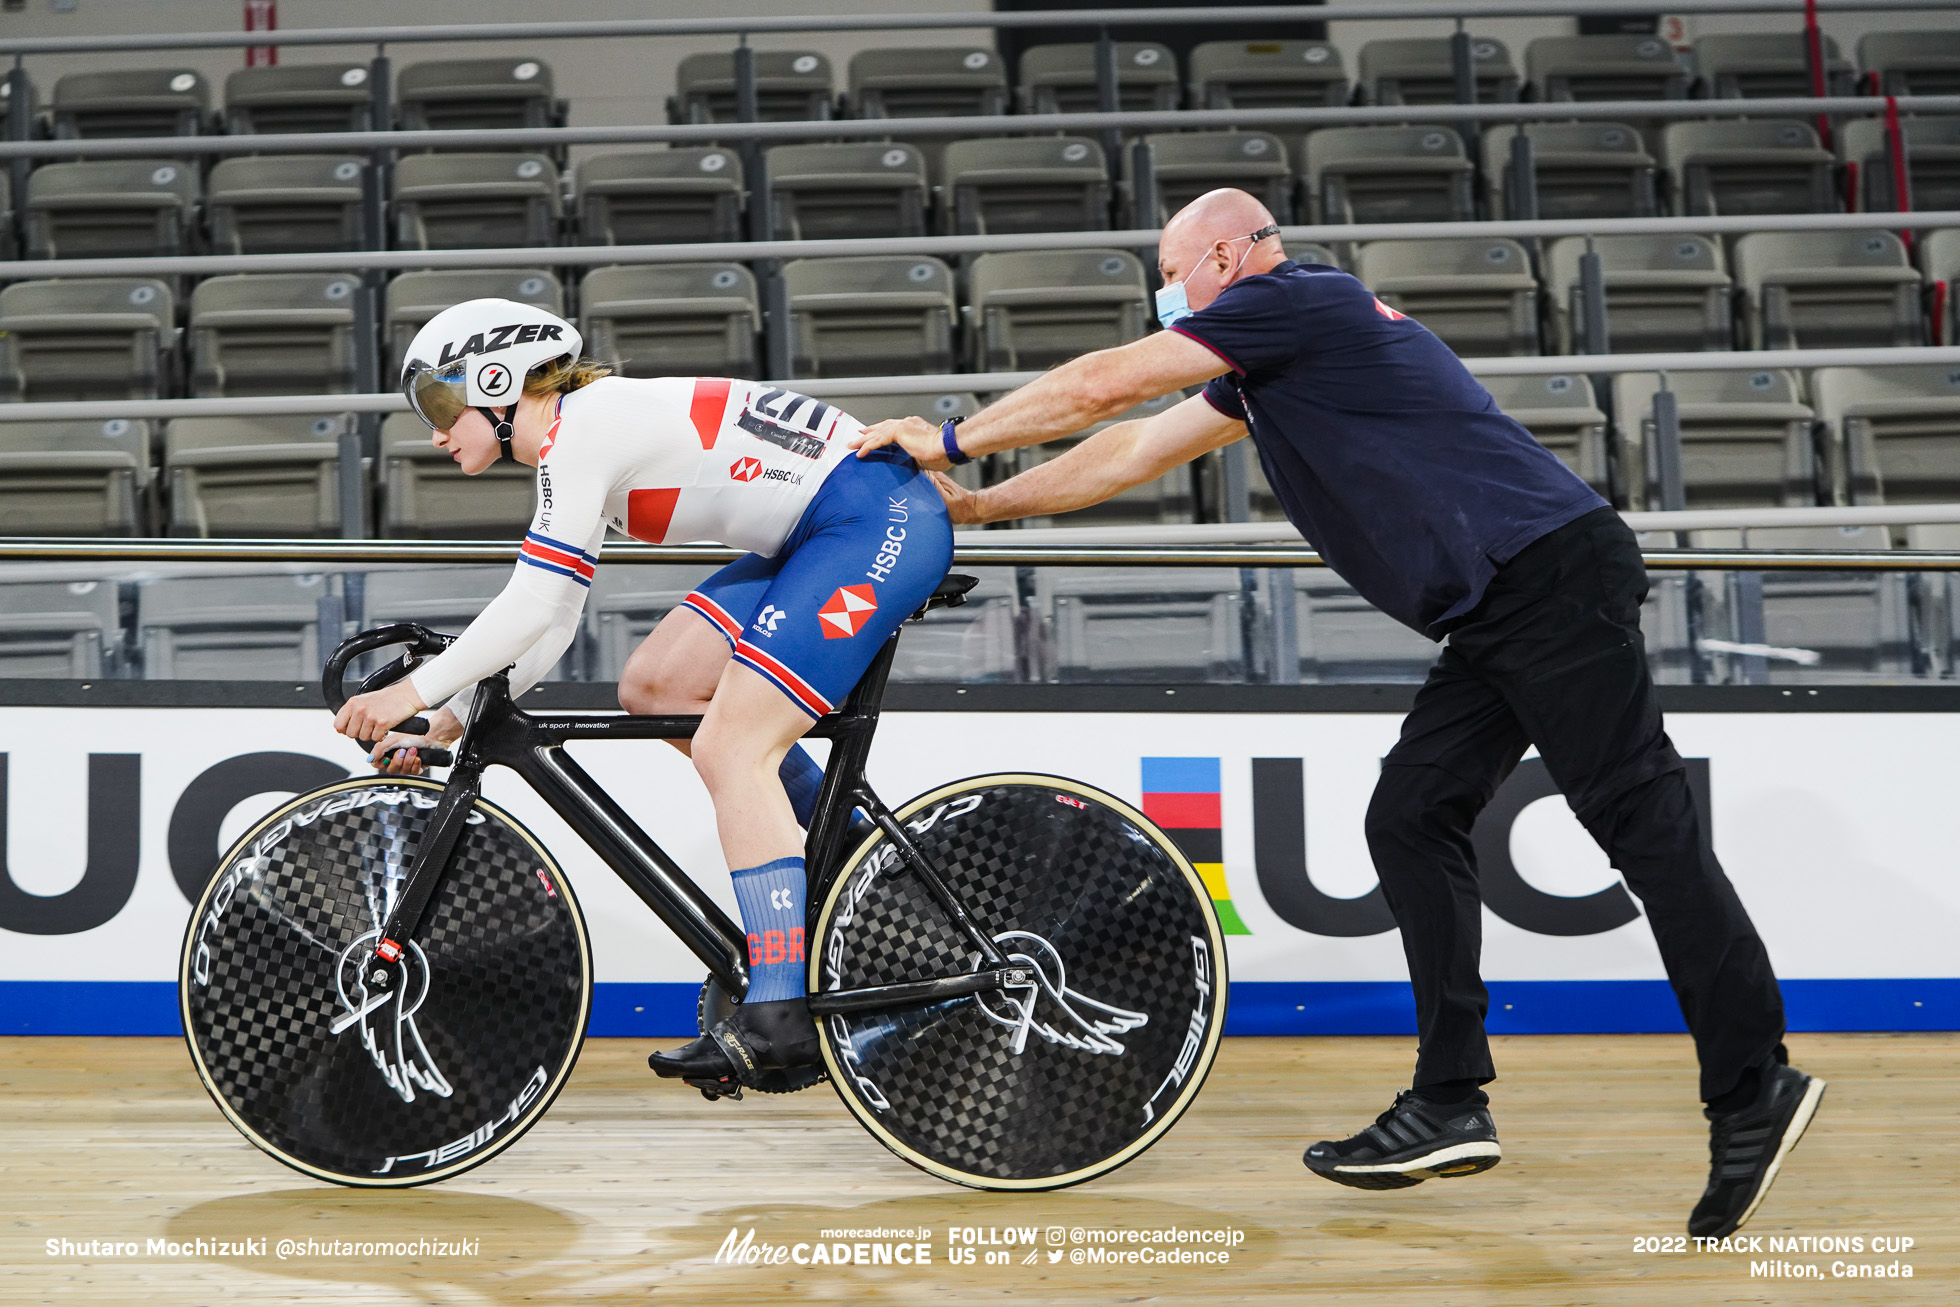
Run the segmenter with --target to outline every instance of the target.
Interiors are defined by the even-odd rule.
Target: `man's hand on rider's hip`
[[[930,475],[936,488],[946,502],[951,522],[955,525],[971,525],[983,523],[986,519],[980,513],[978,495],[941,473],[933,471]]]
[[[950,467],[938,425],[916,416],[874,423],[851,442],[861,458],[871,450],[895,444],[924,470],[944,470]]]
[[[334,719],[334,730],[355,740],[370,741],[381,739],[398,723],[419,713],[426,707],[410,680],[406,678],[392,685],[348,699]]]

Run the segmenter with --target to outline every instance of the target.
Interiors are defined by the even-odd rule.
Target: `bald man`
[[[1638,623],[1647,582],[1635,539],[1611,507],[1506,415],[1438,338],[1335,268],[1287,261],[1272,215],[1248,193],[1219,189],[1178,212],[1159,240],[1161,333],[1073,360],[958,425],[911,418],[872,426],[861,447],[897,443],[928,469],[1072,434],[1174,390],[1203,384],[1202,393],[1148,419],[1117,423],[1021,476],[972,494],[939,477],[956,523],[977,523],[1070,511],[1097,503],[1249,434],[1285,513],[1333,569],[1379,609],[1446,645],[1381,769],[1364,827],[1384,895],[1400,928],[1415,997],[1420,1046],[1412,1086],[1360,1134],[1310,1146],[1303,1160],[1314,1173],[1355,1188],[1386,1189],[1486,1171],[1502,1156],[1483,1085],[1495,1078],[1484,1023],[1489,998],[1479,975],[1481,904],[1470,834],[1475,818],[1530,746],[1536,746],[1573,810],[1642,901],[1701,1064],[1700,1091],[1711,1126],[1711,1179],[1687,1223],[1690,1234],[1724,1237],[1750,1218],[1818,1105],[1824,1083],[1786,1065],[1782,997],[1763,945],[1707,842],[1681,760],[1664,731]]]

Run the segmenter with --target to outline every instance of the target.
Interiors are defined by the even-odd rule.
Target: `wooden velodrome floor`
[[[176,1040],[0,1039],[0,1302],[117,1304],[451,1304],[709,1302],[1283,1302],[1361,1299],[1373,1304],[1950,1303],[1960,1297],[1960,1120],[1954,1084],[1960,1036],[1807,1036],[1791,1039],[1797,1062],[1832,1082],[1821,1113],[1747,1235],[1911,1237],[1905,1256],[1779,1255],[1803,1264],[1910,1262],[1912,1280],[1752,1279],[1749,1255],[1636,1252],[1638,1236],[1678,1234],[1705,1175],[1705,1142],[1686,1039],[1663,1037],[1503,1038],[1494,1107],[1507,1159],[1487,1175],[1382,1194],[1348,1190],[1311,1177],[1298,1162],[1303,1142],[1356,1129],[1384,1105],[1410,1063],[1408,1039],[1228,1039],[1206,1090],[1187,1118],[1151,1152],[1104,1180],[1059,1194],[995,1195],[950,1188],[900,1163],[859,1130],[825,1086],[793,1097],[714,1104],[651,1079],[642,1041],[593,1041],[553,1112],[509,1153],[445,1186],[402,1192],[354,1192],[312,1183],[270,1161],[236,1135],[206,1098]],[[1010,1254],[1005,1265],[949,1265],[948,1227],[1237,1228],[1246,1235],[1225,1267],[1090,1266]],[[48,1256],[45,1241],[308,1238],[345,1240],[478,1239],[475,1255],[457,1257]],[[758,1242],[794,1244],[830,1227],[931,1227],[931,1266],[716,1266],[713,1256],[732,1228],[755,1229]]]

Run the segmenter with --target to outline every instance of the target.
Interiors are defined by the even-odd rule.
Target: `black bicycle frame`
[[[700,726],[700,716],[649,716],[596,712],[531,714],[514,705],[504,673],[480,682],[469,724],[455,751],[454,765],[394,910],[382,928],[377,954],[392,963],[413,936],[427,902],[443,877],[486,768],[500,764],[516,772],[690,949],[733,996],[744,994],[748,985],[746,935],[563,748],[568,742],[601,739],[689,739]],[[897,847],[900,867],[917,876],[986,963],[984,970],[928,980],[811,995],[814,1014],[895,1009],[1033,983],[1029,970],[1009,963],[867,783],[863,774],[898,638],[895,632],[839,709],[817,721],[807,735],[833,741],[806,844],[806,865],[811,871],[808,902],[813,910],[824,901],[841,867],[853,808],[862,808]]]

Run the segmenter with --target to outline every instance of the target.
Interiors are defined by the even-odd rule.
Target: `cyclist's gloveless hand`
[[[861,458],[871,450],[895,444],[924,470],[944,470],[950,467],[938,426],[920,417],[914,416],[874,423],[850,442]]]
[[[419,753],[422,748],[448,745],[459,739],[463,731],[462,723],[454,712],[445,707],[427,715],[431,728],[426,735],[418,736],[392,731],[374,746],[369,759],[376,769],[390,775],[422,775],[428,770]],[[391,758],[387,755],[396,750],[403,751]]]
[[[333,726],[336,732],[363,742],[382,739],[397,724],[415,715],[426,707],[410,679],[404,679],[384,688],[349,698],[336,715]]]

